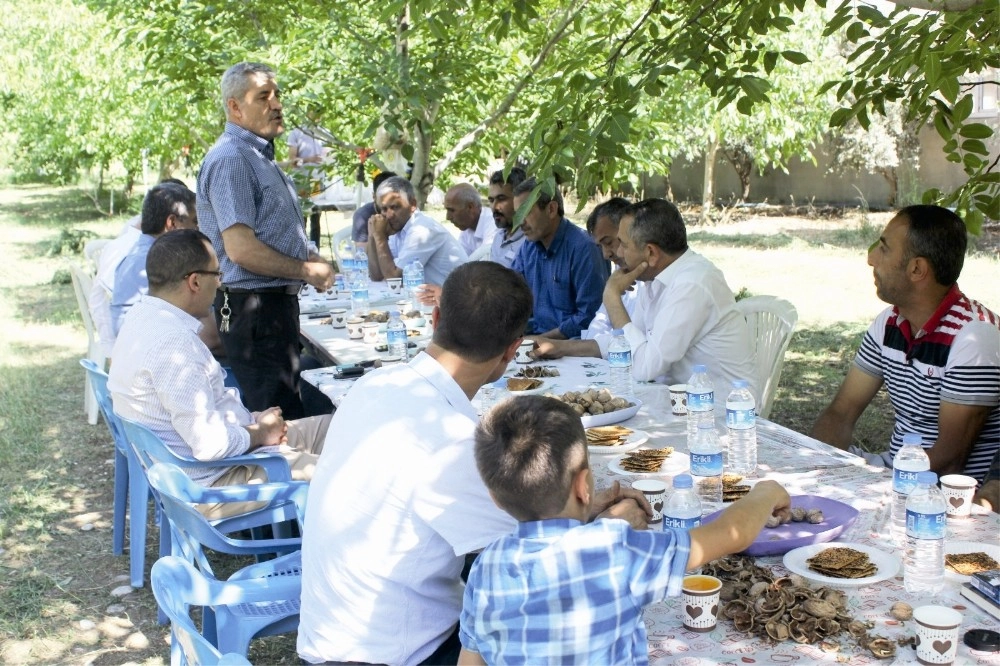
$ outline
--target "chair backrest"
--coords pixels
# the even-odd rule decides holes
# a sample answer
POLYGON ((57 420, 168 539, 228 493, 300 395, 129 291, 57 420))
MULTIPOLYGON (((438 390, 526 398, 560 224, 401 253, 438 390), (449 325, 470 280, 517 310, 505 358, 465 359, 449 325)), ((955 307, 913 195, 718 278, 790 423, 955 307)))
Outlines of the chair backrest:
POLYGON ((92 263, 95 273, 99 264, 101 253, 105 247, 112 239, 103 238, 99 239, 94 239, 86 242, 84 248, 84 256, 92 263))
POLYGON ((113 412, 113 405, 107 385, 109 376, 91 359, 81 359, 80 364, 86 371, 90 379, 91 385, 100 411, 111 433, 116 447, 128 456, 129 447, 120 418, 113 412))
POLYGON ((83 268, 75 264, 71 264, 70 269, 72 282, 79 309, 88 338, 89 343, 92 345, 96 344, 98 340, 98 336, 95 325, 90 312, 88 299, 92 286, 92 276, 86 272, 83 268))
POLYGON ((354 248, 352 238, 352 227, 349 223, 346 227, 339 230, 334 233, 331 241, 333 249, 339 269, 342 273, 344 268, 343 261, 347 254, 345 250, 345 244, 349 243, 352 256, 354 248))
POLYGON ((789 302, 772 296, 753 296, 737 302, 736 307, 746 318, 755 350, 756 363, 755 368, 757 385, 761 394, 756 408, 758 415, 765 418, 769 416, 782 371, 785 352, 790 344, 791 336, 798 319, 797 309, 789 302))
POLYGON ((249 661, 237 654, 222 655, 208 640, 201 635, 190 616, 190 606, 213 606, 247 602, 271 601, 272 597, 266 579, 236 582, 222 582, 208 578, 182 559, 166 555, 153 564, 151 575, 151 586, 156 600, 171 622, 172 636, 172 651, 178 646, 182 664, 212 664, 249 665, 249 661))

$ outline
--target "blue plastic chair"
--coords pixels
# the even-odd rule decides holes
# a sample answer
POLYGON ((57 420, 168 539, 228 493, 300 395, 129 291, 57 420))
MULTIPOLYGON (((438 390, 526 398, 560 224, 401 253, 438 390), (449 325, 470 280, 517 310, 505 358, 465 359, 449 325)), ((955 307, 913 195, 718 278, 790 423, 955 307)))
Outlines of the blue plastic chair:
MULTIPOLYGON (((114 474, 113 553, 120 556, 124 549, 126 503, 129 509, 130 557, 130 582, 133 587, 142 587, 144 580, 144 570, 147 521, 150 492, 143 468, 127 440, 121 421, 114 412, 110 395, 107 387, 108 375, 91 359, 81 359, 80 363, 87 372, 98 406, 111 433, 115 445, 114 474)), ((160 554, 164 556, 169 550, 169 530, 161 530, 160 554)))
MULTIPOLYGON (((135 459, 145 481, 149 470, 155 464, 161 461, 174 463, 185 467, 206 468, 228 467, 235 465, 258 465, 265 470, 270 481, 291 481, 291 473, 287 461, 278 454, 249 454, 208 461, 201 461, 196 459, 178 455, 168 448, 161 438, 143 425, 117 416, 135 459)), ((161 557, 171 552, 171 532, 160 519, 160 549, 159 553, 161 557)), ((132 571, 133 587, 142 587, 144 560, 144 549, 138 556, 138 583, 136 583, 136 568, 132 571)), ((132 493, 132 502, 136 501, 137 491, 132 493)), ((144 523, 141 529, 144 539, 145 527, 144 523)), ((137 527, 133 522, 133 535, 137 527)))
POLYGON ((245 652, 223 654, 199 633, 190 616, 189 608, 193 605, 215 608, 220 618, 226 615, 223 609, 231 609, 239 613, 242 607, 266 606, 275 599, 288 594, 298 594, 292 579, 275 577, 221 582, 207 577, 181 558, 167 556, 157 561, 153 566, 151 574, 151 585, 158 604, 164 609, 171 622, 171 665, 176 666, 191 664, 227 664, 231 666, 249 664, 245 657, 245 652))
POLYGON ((148 471, 149 483, 158 495, 172 532, 172 553, 195 566, 205 575, 216 578, 205 552, 206 547, 216 552, 239 555, 283 554, 283 556, 243 568, 232 575, 230 581, 264 578, 288 578, 284 596, 271 597, 271 603, 244 607, 213 608, 214 614, 205 609, 202 634, 225 652, 245 652, 253 636, 279 634, 297 629, 301 583, 301 538, 245 539, 232 537, 233 532, 290 519, 302 523, 309 483, 300 481, 206 488, 194 482, 176 465, 159 462, 148 471), (208 521, 193 505, 219 502, 266 502, 268 508, 215 522, 208 521))

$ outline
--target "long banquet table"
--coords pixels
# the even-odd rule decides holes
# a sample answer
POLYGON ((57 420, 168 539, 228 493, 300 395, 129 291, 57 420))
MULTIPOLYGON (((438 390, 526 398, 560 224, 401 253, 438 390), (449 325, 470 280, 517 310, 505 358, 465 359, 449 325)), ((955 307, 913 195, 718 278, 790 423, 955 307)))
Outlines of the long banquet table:
MULTIPOLYGON (((810 494, 838 500, 859 509, 860 516, 836 541, 865 544, 890 553, 897 550, 889 539, 891 471, 868 466, 864 460, 769 421, 758 418, 758 479, 773 479, 783 484, 792 495, 810 494)), ((914 649, 900 646, 893 661, 877 660, 844 633, 837 640, 841 649, 833 652, 787 640, 776 644, 736 631, 728 620, 721 619, 715 630, 700 634, 683 629, 680 598, 671 598, 648 607, 645 613, 651 665, 701 666, 749 663, 843 663, 858 664, 881 663, 904 664, 917 663, 914 649)), ((932 603, 955 607, 964 615, 960 636, 973 627, 1000 631, 1000 622, 960 596, 960 583, 948 577, 944 591, 935 598, 905 592, 900 574, 867 587, 844 587, 851 615, 873 624, 871 632, 895 640, 914 635, 913 621, 899 622, 888 614, 893 602, 903 601, 914 607, 932 603)), ((659 384, 636 384, 635 394, 643 403, 638 413, 623 425, 649 433, 648 448, 670 446, 686 453, 685 419, 671 414, 668 390, 659 384)), ((608 384, 608 365, 601 359, 569 358, 535 363, 556 368, 560 376, 545 379, 544 391, 555 393, 608 384)), ((995 544, 1000 543, 1000 516, 984 512, 961 521, 948 520, 949 540, 995 544)), ((333 380, 328 369, 305 372, 302 376, 318 386, 337 404, 352 382, 333 380)), ((617 481, 627 484, 639 477, 618 474, 608 466, 617 454, 590 455, 598 487, 617 481)), ((1000 664, 1000 654, 973 651, 962 643, 958 652, 957 664, 1000 664)), ((776 575, 787 575, 781 556, 757 557, 758 564, 774 568, 776 575)), ((719 432, 724 432, 724 414, 717 416, 719 432)), ((519 366, 512 363, 507 374, 512 374, 519 366)), ((648 475, 668 481, 667 475, 648 475)), ((480 404, 482 390, 474 402, 480 404)))

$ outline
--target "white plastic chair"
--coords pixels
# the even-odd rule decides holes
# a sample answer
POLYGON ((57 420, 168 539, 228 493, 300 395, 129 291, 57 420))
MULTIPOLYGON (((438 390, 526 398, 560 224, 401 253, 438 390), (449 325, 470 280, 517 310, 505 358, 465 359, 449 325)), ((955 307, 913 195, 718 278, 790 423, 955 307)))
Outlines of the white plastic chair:
POLYGON ((746 318, 754 347, 756 359, 755 368, 757 385, 760 391, 760 399, 757 405, 757 414, 765 419, 769 416, 782 371, 785 352, 790 344, 790 339, 798 318, 797 310, 790 302, 773 296, 753 296, 737 302, 736 309, 746 318))
MULTIPOLYGON (((88 338, 88 347, 87 358, 92 360, 100 370, 105 368, 107 358, 101 345, 98 334, 89 309, 88 296, 91 290, 93 278, 82 268, 75 264, 71 264, 70 268, 73 287, 82 319, 88 338)), ((98 416, 98 404, 93 391, 89 374, 85 374, 85 385, 84 389, 85 401, 84 407, 89 424, 96 425, 98 416)))
POLYGON ((346 256, 346 249, 349 249, 353 258, 354 246, 351 236, 352 227, 349 223, 347 226, 335 232, 332 238, 333 251, 335 255, 339 269, 342 273, 344 266, 344 260, 346 256))
POLYGON ((109 243, 111 239, 102 238, 91 240, 86 242, 84 248, 84 255, 91 263, 95 273, 99 264, 100 255, 105 246, 109 243))

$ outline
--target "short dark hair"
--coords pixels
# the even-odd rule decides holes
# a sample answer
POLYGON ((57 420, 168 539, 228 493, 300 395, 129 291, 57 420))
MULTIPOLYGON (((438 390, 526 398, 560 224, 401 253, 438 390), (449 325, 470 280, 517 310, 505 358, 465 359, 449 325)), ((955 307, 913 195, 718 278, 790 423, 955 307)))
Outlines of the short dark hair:
MULTIPOLYGON (((563 199, 557 184, 554 187, 554 193, 550 195, 542 189, 539 190, 538 197, 535 204, 540 208, 545 208, 551 201, 556 200, 558 213, 562 217, 565 215, 564 210, 563 199)), ((535 178, 532 177, 525 180, 514 188, 513 192, 514 196, 532 192, 538 184, 535 178)))
POLYGON ((908 224, 907 240, 908 244, 904 263, 915 257, 922 257, 926 259, 933 270, 936 282, 941 285, 949 287, 957 282, 963 267, 968 240, 966 225, 957 214, 946 208, 934 205, 913 205, 901 209, 896 215, 906 217, 908 224))
POLYGON ((631 205, 625 214, 634 218, 629 234, 632 241, 639 246, 654 244, 667 253, 673 255, 682 253, 688 249, 685 224, 679 211, 674 204, 663 199, 651 198, 631 205))
POLYGON ((506 177, 504 175, 504 170, 498 170, 492 173, 488 183, 491 185, 501 185, 508 184, 515 188, 521 184, 527 177, 526 172, 520 167, 512 167, 506 177))
POLYGON ((444 282, 439 300, 440 318, 433 334, 435 344, 472 362, 483 362, 498 356, 517 339, 523 335, 533 307, 532 294, 523 277, 514 271, 494 262, 478 261, 465 263, 452 271, 444 282))
POLYGON ((392 176, 387 178, 376 187, 375 192, 375 202, 377 207, 381 198, 391 192, 404 195, 408 198, 408 203, 413 204, 417 202, 415 191, 410 181, 405 178, 398 176, 392 176))
POLYGON ((514 397, 501 402, 483 417, 475 432, 475 459, 481 478, 498 506, 520 521, 542 520, 558 515, 565 506, 575 474, 589 465, 585 435, 580 417, 570 406, 555 398, 533 395, 514 397))
POLYGON ((599 218, 604 217, 608 218, 617 228, 620 223, 621 218, 629 209, 632 204, 627 200, 621 197, 612 197, 594 208, 586 221, 586 227, 588 234, 593 235, 595 228, 599 218))
POLYGON ((146 259, 146 270, 151 294, 182 281, 186 275, 199 270, 207 270, 211 261, 211 242, 205 234, 195 229, 181 229, 161 236, 152 244, 146 259))
POLYGON ((194 212, 196 195, 185 186, 169 182, 163 182, 154 186, 147 192, 143 201, 141 216, 141 229, 142 233, 155 236, 163 233, 169 216, 174 215, 182 217, 188 217, 194 212))
MULTIPOLYGON (((397 173, 390 171, 382 171, 374 176, 372 183, 373 191, 373 195, 376 193, 380 185, 388 179, 393 177, 397 177, 397 173)), ((377 201, 376 204, 377 207, 377 201)))

